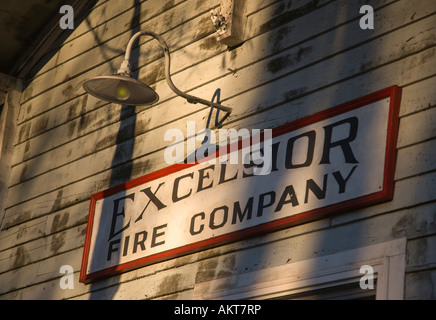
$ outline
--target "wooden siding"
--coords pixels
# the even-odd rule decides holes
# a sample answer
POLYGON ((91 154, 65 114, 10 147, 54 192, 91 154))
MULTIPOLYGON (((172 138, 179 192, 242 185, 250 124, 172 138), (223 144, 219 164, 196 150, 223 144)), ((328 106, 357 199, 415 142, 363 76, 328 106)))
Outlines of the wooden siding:
POLYGON ((88 16, 56 50, 35 76, 28 81, 22 94, 5 215, 0 233, 0 299, 127 299, 190 298, 195 283, 275 266, 403 237, 408 238, 407 246, 405 298, 436 298, 436 159, 436 20, 434 0, 371 0, 375 13, 375 30, 359 29, 359 8, 369 1, 362 0, 247 1, 246 43, 231 51, 215 41, 209 11, 219 6, 219 0, 134 1, 100 0, 88 16), (103 102, 85 93, 82 88, 83 82, 91 77, 115 72, 122 61, 126 42, 139 27, 161 33, 171 48, 173 81, 185 92, 211 99, 216 89, 220 88, 222 104, 232 107, 234 111, 224 123, 225 128, 272 128, 393 85, 403 87, 395 180, 394 199, 389 202, 156 264, 88 285, 78 283, 90 196, 107 188, 165 167, 163 152, 168 142, 163 141, 165 130, 177 127, 186 133, 186 120, 195 121, 198 129, 205 127, 209 111, 207 107, 189 104, 174 94, 166 85, 163 74, 163 56, 156 41, 142 37, 132 56, 134 73, 158 92, 161 101, 150 107, 124 107, 103 102), (59 287, 60 267, 67 264, 74 268, 75 285, 73 290, 64 290, 59 287))

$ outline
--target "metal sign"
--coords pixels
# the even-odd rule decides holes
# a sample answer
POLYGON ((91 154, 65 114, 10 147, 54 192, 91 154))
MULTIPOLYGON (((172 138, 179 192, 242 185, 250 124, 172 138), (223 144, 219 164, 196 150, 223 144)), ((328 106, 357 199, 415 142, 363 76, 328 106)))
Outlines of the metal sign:
POLYGON ((273 137, 271 143, 270 173, 266 175, 253 175, 253 167, 262 165, 254 162, 237 164, 205 162, 193 164, 177 164, 93 195, 91 199, 80 280, 86 282, 197 251, 277 230, 335 214, 392 199, 401 88, 394 86, 350 102, 273 129, 273 137))

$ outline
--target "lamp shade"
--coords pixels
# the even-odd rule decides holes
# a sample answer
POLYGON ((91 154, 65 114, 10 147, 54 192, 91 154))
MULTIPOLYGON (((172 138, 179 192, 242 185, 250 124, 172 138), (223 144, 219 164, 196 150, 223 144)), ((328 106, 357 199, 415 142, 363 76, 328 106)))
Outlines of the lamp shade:
POLYGON ((178 89, 171 80, 170 69, 170 54, 168 46, 161 36, 151 31, 139 31, 131 37, 127 45, 125 56, 123 61, 118 71, 115 75, 107 76, 102 76, 96 77, 87 81, 83 84, 85 91, 98 98, 107 101, 118 104, 127 105, 147 105, 152 104, 158 101, 159 97, 155 91, 145 84, 131 77, 131 72, 129 60, 133 44, 139 36, 146 35, 150 36, 158 41, 164 52, 165 60, 165 76, 167 83, 171 90, 179 96, 186 99, 188 103, 200 103, 204 105, 222 110, 230 114, 232 108, 224 106, 220 104, 190 95, 178 89))
POLYGON ((118 104, 129 105, 147 105, 155 103, 159 100, 159 96, 155 91, 145 84, 129 76, 121 75, 113 75, 109 76, 101 76, 90 79, 83 84, 83 87, 87 92, 96 97, 103 100, 118 104))

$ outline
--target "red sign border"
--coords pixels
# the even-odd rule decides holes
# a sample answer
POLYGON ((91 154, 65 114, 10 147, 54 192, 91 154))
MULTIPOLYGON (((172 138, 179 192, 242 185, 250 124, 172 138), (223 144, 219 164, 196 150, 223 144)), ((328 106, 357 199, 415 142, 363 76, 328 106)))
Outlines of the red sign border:
POLYGON ((90 205, 81 268, 79 282, 88 283, 93 281, 115 275, 148 265, 229 243, 234 242, 286 228, 307 222, 323 218, 329 215, 342 213, 348 210, 361 208, 387 201, 392 200, 394 189, 394 180, 396 157, 396 147, 398 135, 399 113, 402 89, 398 86, 392 86, 379 91, 292 122, 274 128, 272 132, 273 137, 279 136, 309 125, 341 114, 389 97, 390 101, 384 170, 383 186, 381 191, 357 198, 341 202, 328 206, 300 213, 296 215, 280 219, 249 228, 236 231, 197 242, 118 265, 88 274, 86 272, 91 242, 91 238, 96 202, 104 198, 190 167, 197 165, 199 163, 187 164, 175 164, 92 195, 90 205))

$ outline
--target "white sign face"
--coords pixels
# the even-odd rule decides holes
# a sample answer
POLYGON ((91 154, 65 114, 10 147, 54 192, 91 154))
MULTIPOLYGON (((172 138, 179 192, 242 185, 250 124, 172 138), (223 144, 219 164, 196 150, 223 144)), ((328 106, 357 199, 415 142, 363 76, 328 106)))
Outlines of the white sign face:
POLYGON ((254 163, 244 164, 213 163, 183 164, 172 166, 94 195, 92 199, 81 272, 81 281, 85 282, 192 252, 276 230, 352 209, 392 199, 400 88, 392 87, 374 94, 280 127, 273 130, 270 173, 266 175, 253 175, 254 163))

